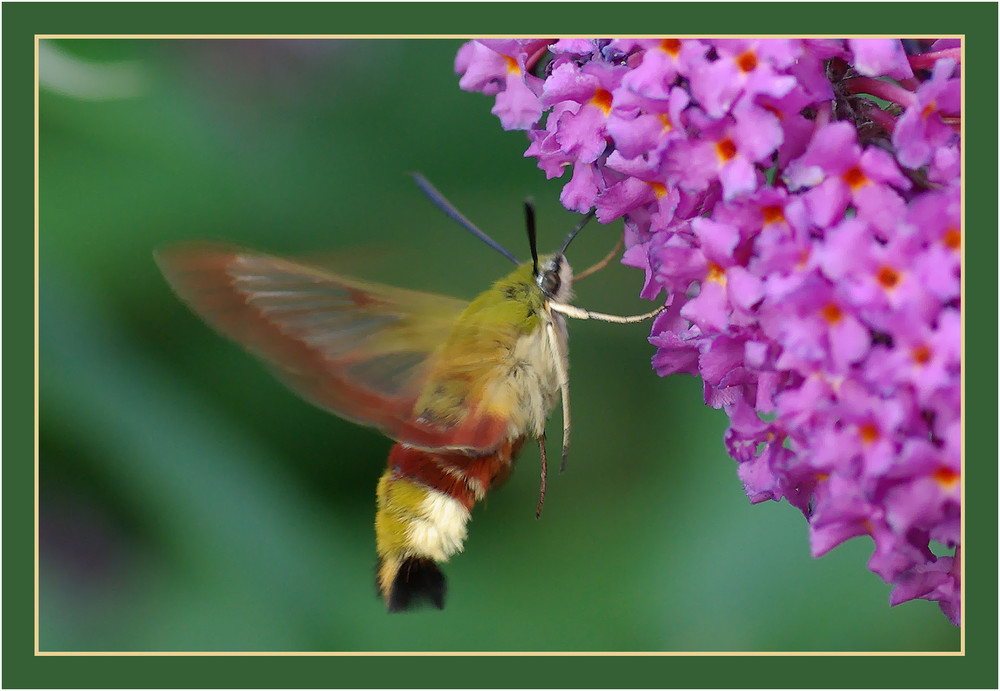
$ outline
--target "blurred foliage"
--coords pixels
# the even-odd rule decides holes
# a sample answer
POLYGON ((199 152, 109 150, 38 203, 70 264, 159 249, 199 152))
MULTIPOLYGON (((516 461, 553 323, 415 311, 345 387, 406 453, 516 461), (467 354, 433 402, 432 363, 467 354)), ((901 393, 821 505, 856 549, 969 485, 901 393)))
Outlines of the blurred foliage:
MULTIPOLYGON (((422 171, 467 215, 518 255, 526 255, 521 199, 536 198, 542 249, 555 247, 577 218, 558 205, 559 187, 523 158, 524 134, 502 132, 485 97, 460 92, 452 65, 458 41, 63 40, 42 43, 40 110, 40 644, 42 650, 593 650, 956 650, 959 636, 931 602, 888 608, 888 588, 865 569, 871 541, 855 540, 819 560, 810 559, 805 522, 788 504, 749 506, 722 442, 725 415, 704 407, 700 384, 691 377, 657 378, 649 368, 648 325, 571 324, 574 444, 567 473, 551 475, 544 516, 536 522, 537 450, 525 448, 518 473, 474 511, 466 551, 445 567, 450 587, 447 609, 387 617, 374 589, 374 488, 391 442, 298 401, 240 349, 213 334, 172 295, 151 260, 154 247, 192 238, 223 240, 281 254, 310 255, 365 278, 469 298, 509 269, 506 261, 455 226, 423 197, 405 173, 422 171)), ((577 304, 620 313, 644 311, 638 272, 615 264, 579 286, 577 304)), ((581 268, 605 254, 622 228, 592 226, 574 245, 570 259, 581 268)), ((558 413, 549 434, 558 439, 558 413)))

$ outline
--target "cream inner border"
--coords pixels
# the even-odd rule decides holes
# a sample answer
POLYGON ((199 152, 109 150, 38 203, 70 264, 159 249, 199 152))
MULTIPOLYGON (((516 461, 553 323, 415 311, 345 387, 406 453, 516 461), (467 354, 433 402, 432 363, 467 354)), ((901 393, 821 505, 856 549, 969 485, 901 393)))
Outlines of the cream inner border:
MULTIPOLYGON (((88 651, 40 651, 39 646, 39 336, 39 79, 39 43, 43 40, 59 39, 236 40, 259 39, 433 39, 520 38, 525 36, 501 34, 466 35, 452 34, 407 35, 359 34, 247 34, 243 35, 185 34, 35 34, 34 39, 34 655, 39 656, 344 656, 363 657, 386 656, 698 656, 965 656, 966 601, 964 584, 966 580, 965 482, 965 310, 961 309, 961 479, 961 498, 962 504, 960 565, 962 580, 960 647, 959 651, 864 651, 830 652, 817 651, 759 652, 754 651, 680 652, 635 651, 631 652, 591 651, 587 652, 531 651, 504 652, 450 651, 295 652, 289 651, 234 652, 218 651, 163 652, 155 651, 96 652, 88 651)), ((961 63, 965 63, 965 34, 953 35, 866 35, 862 38, 956 38, 961 40, 961 63)), ((787 34, 742 35, 738 34, 684 34, 674 38, 789 38, 787 34)), ((963 149, 961 160, 961 224, 963 235, 965 228, 965 158, 963 149)), ((966 85, 964 77, 961 84, 961 142, 965 141, 965 105, 966 85)), ((965 286, 965 241, 961 246, 961 292, 964 308, 965 286)), ((794 38, 853 38, 845 35, 796 34, 794 38)), ((659 38, 646 34, 622 34, 614 38, 659 38)), ((593 38, 588 35, 566 35, 562 38, 593 38)))

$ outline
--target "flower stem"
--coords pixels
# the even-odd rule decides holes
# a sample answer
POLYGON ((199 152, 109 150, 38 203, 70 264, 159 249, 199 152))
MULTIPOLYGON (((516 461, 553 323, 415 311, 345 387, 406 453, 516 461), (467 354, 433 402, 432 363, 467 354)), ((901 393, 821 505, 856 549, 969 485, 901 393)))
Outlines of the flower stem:
POLYGON ((844 85, 848 93, 855 94, 867 94, 908 107, 915 102, 915 94, 891 82, 864 77, 856 77, 845 81, 844 85))
POLYGON ((540 48, 532 55, 527 58, 525 64, 525 71, 530 72, 541 57, 545 55, 548 50, 549 46, 547 45, 540 48))
POLYGON ((911 69, 931 69, 939 59, 951 59, 960 65, 961 61, 961 49, 956 47, 927 53, 907 56, 911 69))
POLYGON ((866 113, 870 120, 879 126, 889 134, 893 132, 897 120, 891 115, 873 103, 871 108, 866 113))

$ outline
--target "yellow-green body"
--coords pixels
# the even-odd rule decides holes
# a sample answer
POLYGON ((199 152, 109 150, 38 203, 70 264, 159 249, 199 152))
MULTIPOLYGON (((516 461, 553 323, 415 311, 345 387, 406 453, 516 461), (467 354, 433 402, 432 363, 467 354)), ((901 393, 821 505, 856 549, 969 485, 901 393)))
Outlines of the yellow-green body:
POLYGON ((560 391, 560 371, 565 372, 566 336, 564 317, 547 309, 549 297, 538 286, 532 264, 523 264, 474 299, 459 317, 434 358, 435 364, 414 407, 414 415, 427 423, 458 428, 472 420, 478 425, 475 439, 496 438, 492 446, 464 452, 460 449, 420 449, 401 443, 390 452, 389 466, 379 483, 377 495, 376 536, 379 559, 378 582, 391 609, 409 607, 409 593, 421 592, 434 602, 437 582, 429 587, 425 580, 440 575, 433 563, 445 561, 462 548, 471 507, 499 477, 507 475, 524 438, 539 438, 560 391))
POLYGON ((566 338, 563 317, 547 310, 546 297, 536 284, 530 263, 525 263, 495 283, 471 302, 456 322, 446 340, 440 347, 439 356, 413 411, 424 420, 438 424, 460 425, 473 410, 477 414, 509 420, 506 439, 518 438, 527 434, 539 435, 558 395, 559 383, 552 351, 546 344, 545 322, 553 322, 563 344, 566 338))

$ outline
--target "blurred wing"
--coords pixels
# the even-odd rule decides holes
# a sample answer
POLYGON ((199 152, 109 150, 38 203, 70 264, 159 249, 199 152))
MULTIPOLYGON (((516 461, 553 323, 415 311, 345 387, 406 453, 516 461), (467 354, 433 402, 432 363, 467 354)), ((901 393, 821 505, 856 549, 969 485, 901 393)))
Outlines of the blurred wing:
POLYGON ((460 300, 380 285, 340 276, 312 266, 245 250, 208 245, 183 245, 158 251, 155 259, 176 293, 214 329, 234 340, 271 365, 284 384, 309 401, 351 421, 375 427, 392 438, 426 448, 492 449, 501 439, 503 430, 470 416, 462 425, 446 427, 414 415, 414 406, 442 354, 442 346, 468 303, 460 300))

